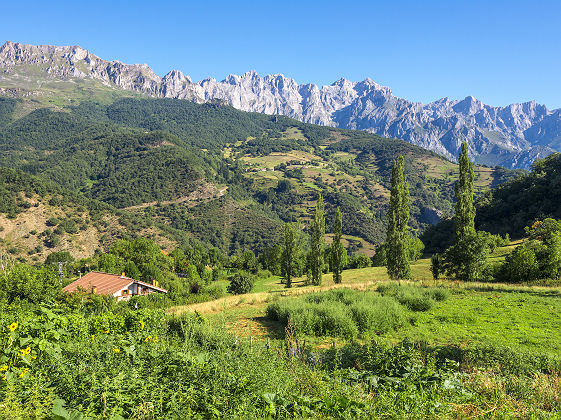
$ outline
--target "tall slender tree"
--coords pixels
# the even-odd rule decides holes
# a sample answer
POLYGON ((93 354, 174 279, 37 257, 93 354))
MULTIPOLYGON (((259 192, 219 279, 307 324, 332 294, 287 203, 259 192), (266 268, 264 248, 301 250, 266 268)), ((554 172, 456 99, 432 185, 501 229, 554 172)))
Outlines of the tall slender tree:
POLYGON ((474 165, 469 160, 467 142, 462 142, 461 151, 459 157, 459 177, 458 181, 455 185, 455 196, 456 200, 455 209, 455 230, 456 242, 476 233, 474 221, 475 219, 475 209, 473 197, 474 169, 474 165))
POLYGON ((459 178, 455 186, 455 195, 456 199, 455 212, 455 244, 447 249, 443 257, 443 266, 447 274, 461 280, 472 281, 480 279, 484 275, 489 250, 487 241, 482 236, 477 234, 475 227, 475 208, 473 200, 474 166, 469 160, 467 144, 463 141, 459 157, 459 178))
POLYGON ((387 270, 391 279, 406 279, 411 277, 410 263, 408 223, 410 214, 409 195, 409 189, 404 170, 404 160, 403 156, 399 156, 398 160, 394 161, 392 170, 391 191, 388 215, 388 223, 386 244, 387 248, 387 270))
POLYGON ((333 279, 336 284, 342 282, 342 276, 341 272, 345 263, 345 249, 341 241, 342 237, 342 215, 339 207, 337 208, 333 227, 333 234, 334 232, 333 242, 331 246, 331 266, 333 274, 333 279))
POLYGON ((318 197, 315 209, 314 218, 311 225, 311 239, 310 260, 309 258, 312 284, 321 286, 324 260, 325 240, 325 233, 324 202, 321 193, 318 193, 318 197))
POLYGON ((283 230, 283 240, 281 260, 281 274, 284 279, 285 285, 288 288, 292 287, 292 278, 296 276, 297 274, 301 250, 300 243, 300 228, 298 224, 294 223, 285 223, 283 230))

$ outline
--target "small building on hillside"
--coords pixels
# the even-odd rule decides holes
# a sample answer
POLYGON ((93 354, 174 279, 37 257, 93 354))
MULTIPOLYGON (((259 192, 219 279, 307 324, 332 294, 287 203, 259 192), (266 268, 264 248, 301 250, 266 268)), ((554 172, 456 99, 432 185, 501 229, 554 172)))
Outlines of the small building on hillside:
POLYGON ((127 299, 135 295, 146 295, 152 293, 167 293, 167 290, 163 289, 158 286, 158 282, 152 280, 152 284, 147 283, 127 277, 124 272, 120 275, 92 271, 63 288, 63 292, 73 293, 81 290, 87 293, 115 296, 118 301, 127 299))

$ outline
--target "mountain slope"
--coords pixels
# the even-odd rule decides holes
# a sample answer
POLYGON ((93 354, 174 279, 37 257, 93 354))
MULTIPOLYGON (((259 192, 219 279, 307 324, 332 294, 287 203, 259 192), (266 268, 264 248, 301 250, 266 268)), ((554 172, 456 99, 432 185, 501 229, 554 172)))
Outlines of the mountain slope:
MULTIPOLYGON (((85 102, 61 111, 43 108, 18 117, 17 108, 33 100, 19 98, 0 101, 0 166, 15 168, 46 178, 77 194, 118 207, 133 219, 143 220, 147 218, 179 241, 183 240, 178 231, 231 253, 241 248, 260 250, 275 243, 283 222, 296 221, 307 227, 319 191, 325 198, 329 226, 337 205, 344 214, 344 232, 351 251, 372 251, 372 245, 384 240, 392 160, 398 155, 404 155, 412 199, 411 228, 419 233, 451 212, 457 168, 455 164, 434 153, 400 140, 384 138, 368 133, 307 124, 285 117, 243 112, 220 104, 200 104, 172 99, 121 99, 112 103, 85 102)), ((478 193, 511 177, 514 172, 479 166, 476 171, 478 193)))
MULTIPOLYGON (((260 77, 253 71, 240 76, 232 75, 220 82, 210 78, 194 83, 190 78, 175 70, 160 78, 146 65, 127 65, 117 61, 108 62, 77 46, 66 47, 36 46, 7 42, 0 49, 0 94, 16 96, 46 96, 45 89, 55 89, 56 81, 71 81, 85 91, 84 80, 96 81, 94 90, 115 87, 159 97, 186 99, 197 103, 212 102, 229 104, 240 110, 270 114, 284 115, 309 123, 368 131, 384 136, 402 139, 455 160, 461 141, 468 141, 471 155, 480 163, 527 169, 534 159, 543 157, 552 152, 561 150, 561 111, 549 111, 545 106, 530 102, 500 107, 486 105, 471 96, 459 101, 445 98, 426 105, 395 97, 389 88, 381 86, 369 79, 357 83, 342 79, 329 86, 319 87, 313 84, 299 85, 292 79, 279 75, 260 77)), ((107 90, 106 95, 115 95, 107 90)))
POLYGON ((117 239, 132 239, 141 236, 154 238, 164 249, 173 248, 178 242, 187 240, 186 235, 173 237, 155 225, 149 218, 140 216, 133 217, 102 202, 89 199, 61 188, 56 184, 14 169, 0 168, 0 254, 7 252, 21 261, 43 262, 48 255, 53 252, 67 251, 75 258, 90 258, 95 252, 103 249, 117 239))

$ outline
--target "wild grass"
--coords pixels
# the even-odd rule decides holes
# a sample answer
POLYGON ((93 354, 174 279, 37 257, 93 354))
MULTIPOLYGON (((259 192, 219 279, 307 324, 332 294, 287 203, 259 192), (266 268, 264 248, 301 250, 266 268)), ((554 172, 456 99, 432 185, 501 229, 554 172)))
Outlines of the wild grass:
POLYGON ((398 329, 406 323, 408 312, 404 307, 414 311, 422 311, 430 309, 435 299, 442 300, 448 295, 440 289, 430 290, 421 290, 417 287, 410 287, 402 288, 396 285, 392 286, 379 287, 385 292, 381 295, 372 291, 361 292, 350 289, 342 289, 309 295, 302 298, 279 300, 268 305, 267 310, 267 316, 285 326, 292 324, 297 333, 319 336, 329 336, 353 339, 381 334, 398 329))

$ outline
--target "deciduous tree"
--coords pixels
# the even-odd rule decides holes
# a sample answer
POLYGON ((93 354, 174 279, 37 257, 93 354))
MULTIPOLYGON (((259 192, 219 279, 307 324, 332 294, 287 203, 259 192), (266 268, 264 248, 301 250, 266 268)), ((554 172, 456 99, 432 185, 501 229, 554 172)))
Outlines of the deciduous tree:
POLYGON ((342 277, 341 273, 343 268, 345 264, 345 260, 346 254, 345 249, 341 241, 342 235, 342 216, 341 212, 338 207, 337 209, 333 226, 333 234, 334 232, 333 242, 331 246, 331 266, 333 274, 333 279, 336 284, 342 282, 342 277))
POLYGON ((321 285, 324 260, 325 240, 325 232, 324 203, 321 193, 319 193, 315 209, 314 218, 311 225, 311 246, 309 258, 312 285, 321 285))
POLYGON ((301 248, 300 240, 301 236, 300 228, 297 223, 285 223, 283 230, 283 240, 281 260, 281 271, 286 287, 288 288, 292 287, 292 278, 298 274, 298 268, 300 260, 301 248))
POLYGON ((391 279, 405 279, 410 278, 411 273, 409 260, 410 256, 409 248, 410 240, 408 230, 409 213, 410 209, 409 200, 409 189, 404 170, 404 160, 403 156, 399 156, 398 160, 394 162, 392 170, 391 192, 388 215, 388 224, 386 244, 387 246, 387 270, 391 279))

